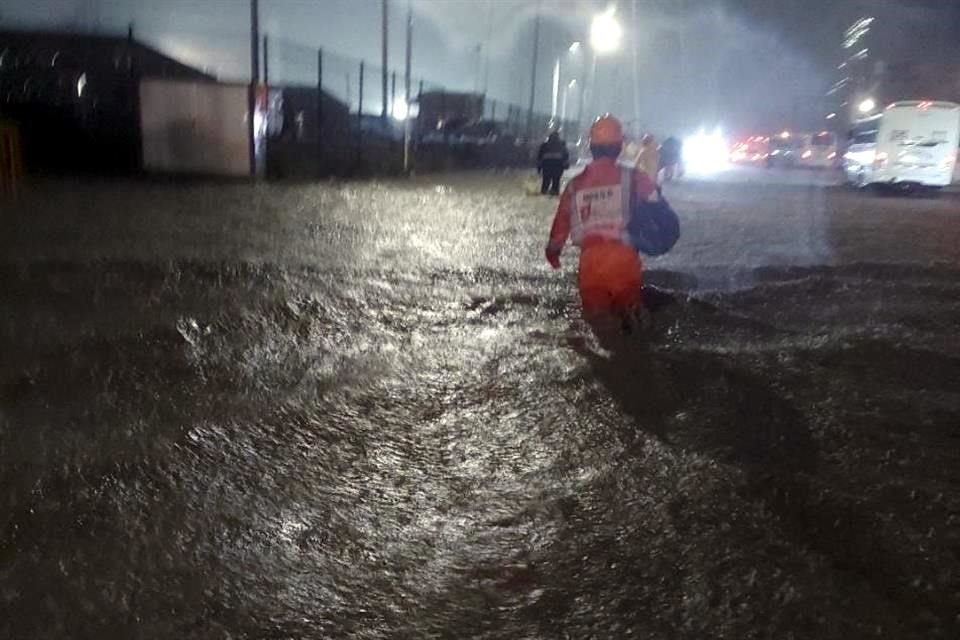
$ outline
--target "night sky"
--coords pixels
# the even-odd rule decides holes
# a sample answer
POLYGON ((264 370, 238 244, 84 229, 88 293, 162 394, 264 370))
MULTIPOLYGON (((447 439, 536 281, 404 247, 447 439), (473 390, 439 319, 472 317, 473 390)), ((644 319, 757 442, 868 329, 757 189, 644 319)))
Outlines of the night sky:
MULTIPOLYGON (((631 120, 634 109, 632 50, 636 41, 640 87, 639 124, 658 131, 704 126, 745 130, 812 123, 822 118, 822 94, 833 83, 843 29, 859 15, 870 14, 910 35, 910 42, 899 44, 898 55, 921 58, 955 57, 960 35, 960 2, 940 0, 637 0, 639 19, 632 23, 632 0, 618 0, 618 15, 627 31, 622 51, 598 62, 597 108, 616 111, 631 120)), ((247 0, 4 0, 0 21, 7 26, 124 32, 131 21, 139 38, 184 61, 206 69, 224 79, 244 80, 249 73, 247 0)), ((526 105, 529 93, 532 26, 536 8, 535 0, 412 0, 415 14, 414 75, 457 91, 487 88, 491 97, 526 105)), ((323 46, 327 55, 325 74, 341 94, 356 92, 355 59, 364 58, 373 66, 380 65, 380 0, 261 0, 262 30, 271 36, 271 74, 279 82, 310 84, 315 76, 315 47, 323 46)), ((573 40, 585 40, 591 16, 606 6, 605 0, 544 0, 537 98, 537 110, 550 111, 552 63, 573 40)), ((406 0, 391 0, 391 68, 402 69, 406 0)), ((566 59, 564 81, 582 74, 586 59, 566 59)), ((378 80, 372 73, 367 95, 379 95, 378 80)))

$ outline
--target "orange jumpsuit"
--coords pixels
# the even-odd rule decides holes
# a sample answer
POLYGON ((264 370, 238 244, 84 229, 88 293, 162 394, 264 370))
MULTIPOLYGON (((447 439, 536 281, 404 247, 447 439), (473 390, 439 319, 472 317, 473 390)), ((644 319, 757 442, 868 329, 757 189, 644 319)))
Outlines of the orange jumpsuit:
POLYGON ((584 315, 589 318, 605 314, 631 312, 637 309, 642 301, 642 264, 639 254, 629 243, 625 234, 630 212, 631 191, 634 202, 651 197, 657 189, 648 175, 641 170, 622 169, 613 158, 598 158, 589 164, 584 171, 569 182, 562 195, 552 226, 547 252, 558 256, 568 238, 581 248, 578 282, 584 315), (632 180, 632 189, 626 189, 623 181, 632 180))

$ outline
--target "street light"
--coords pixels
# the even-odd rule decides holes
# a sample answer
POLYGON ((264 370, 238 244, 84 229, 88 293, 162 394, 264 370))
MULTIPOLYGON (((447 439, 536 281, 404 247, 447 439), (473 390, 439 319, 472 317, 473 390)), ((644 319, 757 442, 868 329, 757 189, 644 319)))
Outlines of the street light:
POLYGON ((875 110, 876 106, 875 101, 871 98, 866 98, 858 104, 858 111, 863 114, 868 114, 875 110))
POLYGON ((563 93, 560 120, 561 124, 567 121, 567 112, 568 98, 570 91, 577 87, 578 83, 574 77, 566 86, 563 93))
POLYGON ((410 114, 410 107, 404 96, 399 96, 394 100, 391 111, 391 114, 394 119, 401 122, 406 120, 410 114))
POLYGON ((581 89, 581 113, 578 117, 578 122, 582 117, 582 110, 585 94, 589 93, 589 104, 591 112, 595 110, 596 101, 598 69, 598 58, 603 55, 607 55, 617 51, 620 47, 623 34, 623 30, 615 16, 615 7, 611 6, 605 12, 596 15, 593 19, 590 28, 590 46, 592 53, 592 58, 588 83, 581 89))
POLYGON ((606 11, 594 17, 591 25, 590 34, 590 40, 591 46, 595 53, 602 55, 611 53, 619 49, 623 33, 622 28, 615 18, 614 8, 611 8, 606 11))
MULTIPOLYGON (((556 119, 558 111, 559 103, 566 98, 565 93, 562 99, 560 95, 561 75, 564 54, 556 58, 553 73, 552 98, 552 106, 551 115, 553 119, 556 119)), ((571 58, 577 55, 582 45, 580 41, 574 41, 568 48, 565 55, 569 55, 571 58)), ((564 119, 565 118, 561 118, 561 123, 564 119)))

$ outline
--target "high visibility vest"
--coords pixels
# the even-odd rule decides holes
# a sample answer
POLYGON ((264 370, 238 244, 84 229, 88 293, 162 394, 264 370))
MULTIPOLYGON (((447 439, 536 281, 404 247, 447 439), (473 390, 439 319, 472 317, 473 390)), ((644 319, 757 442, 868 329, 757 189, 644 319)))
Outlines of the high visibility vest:
POLYGON ((631 176, 629 170, 622 170, 620 182, 613 184, 593 185, 589 184, 581 185, 573 183, 573 210, 571 214, 571 228, 570 239, 573 244, 581 246, 585 239, 596 239, 628 241, 626 229, 630 213, 630 194, 631 176))

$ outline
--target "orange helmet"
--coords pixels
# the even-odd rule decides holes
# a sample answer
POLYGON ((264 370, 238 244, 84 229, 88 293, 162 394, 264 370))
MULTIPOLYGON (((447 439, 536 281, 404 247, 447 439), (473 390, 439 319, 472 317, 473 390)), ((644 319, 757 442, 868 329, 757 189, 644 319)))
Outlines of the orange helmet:
POLYGON ((624 138, 622 126, 619 120, 612 115, 606 114, 597 118, 593 124, 590 133, 590 141, 591 145, 615 145, 622 144, 624 138))

